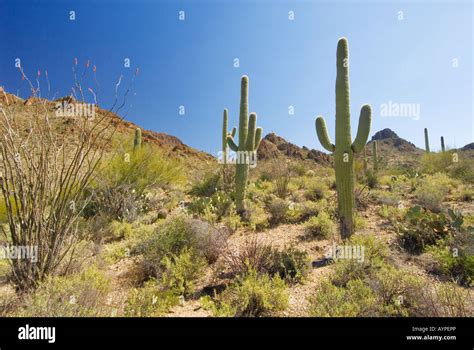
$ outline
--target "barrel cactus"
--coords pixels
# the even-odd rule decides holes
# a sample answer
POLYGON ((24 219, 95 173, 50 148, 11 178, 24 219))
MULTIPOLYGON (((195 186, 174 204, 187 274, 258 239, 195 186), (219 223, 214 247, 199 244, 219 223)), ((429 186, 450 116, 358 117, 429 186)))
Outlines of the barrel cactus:
POLYGON ((428 129, 426 128, 424 129, 425 145, 425 149, 428 154, 430 151, 429 141, 428 134, 428 129))
POLYGON ((248 110, 248 89, 249 81, 248 77, 244 75, 241 79, 241 94, 240 105, 238 145, 235 143, 233 134, 227 135, 227 142, 230 149, 236 153, 235 195, 236 209, 240 214, 245 213, 245 205, 244 201, 251 157, 256 157, 256 152, 260 144, 262 136, 262 128, 256 128, 257 116, 254 112, 249 115, 248 110))
POLYGON ((134 141, 134 149, 140 148, 142 144, 142 133, 140 128, 136 128, 135 132, 134 141))
POLYGON ((354 205, 355 201, 354 192, 355 181, 354 160, 354 153, 358 153, 362 151, 366 144, 370 130, 371 120, 371 109, 370 105, 364 105, 361 109, 357 134, 356 139, 352 143, 351 138, 350 115, 349 76, 349 70, 348 61, 349 57, 348 42, 346 38, 341 38, 338 43, 337 50, 336 104, 336 140, 335 145, 331 142, 327 132, 326 124, 322 116, 318 116, 316 120, 316 130, 319 140, 323 147, 329 151, 334 153, 336 178, 336 187, 338 195, 338 204, 340 223, 340 230, 342 238, 348 238, 354 231, 354 205))
POLYGON ((442 152, 445 152, 445 147, 444 138, 445 137, 441 136, 441 146, 442 152))

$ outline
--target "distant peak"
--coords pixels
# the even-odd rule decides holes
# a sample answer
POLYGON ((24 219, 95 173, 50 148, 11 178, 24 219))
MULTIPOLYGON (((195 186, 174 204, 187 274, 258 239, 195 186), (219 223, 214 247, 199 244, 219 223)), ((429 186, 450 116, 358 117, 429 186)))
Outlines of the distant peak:
POLYGON ((388 128, 382 129, 384 130, 379 131, 372 136, 371 141, 377 140, 390 139, 399 139, 399 137, 395 132, 388 128))

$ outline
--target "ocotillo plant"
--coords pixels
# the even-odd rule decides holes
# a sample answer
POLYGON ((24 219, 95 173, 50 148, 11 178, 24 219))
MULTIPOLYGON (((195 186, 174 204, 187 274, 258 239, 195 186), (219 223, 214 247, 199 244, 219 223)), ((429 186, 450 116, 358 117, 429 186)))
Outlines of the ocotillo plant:
POLYGON ((372 149, 373 167, 373 171, 376 172, 378 171, 378 164, 377 147, 377 143, 375 139, 372 143, 372 149))
POLYGON ((429 140, 428 135, 428 131, 426 127, 424 130, 425 144, 425 148, 426 152, 430 152, 429 140))
POLYGON ((262 128, 256 128, 257 116, 255 113, 251 113, 248 117, 248 77, 244 75, 241 80, 241 95, 240 104, 239 127, 239 145, 236 144, 232 135, 227 135, 227 142, 231 150, 237 153, 235 183, 235 192, 236 210, 241 214, 245 212, 245 205, 244 201, 248 175, 250 159, 250 157, 255 157, 262 137, 262 128))
POLYGON ((349 57, 348 43, 346 38, 341 38, 338 43, 337 50, 336 104, 336 143, 332 144, 328 135, 326 124, 322 116, 318 116, 316 120, 316 129, 319 140, 323 147, 329 151, 334 153, 336 177, 336 187, 338 195, 338 205, 341 228, 341 234, 342 238, 348 238, 354 231, 354 188, 355 184, 354 173, 354 153, 361 152, 367 141, 370 130, 371 118, 371 109, 370 105, 364 105, 361 109, 357 134, 356 139, 351 144, 350 112, 349 73, 348 61, 349 57))
MULTIPOLYGON (((227 138, 228 134, 229 134, 227 130, 228 126, 228 110, 224 108, 223 117, 222 140, 222 150, 223 164, 226 165, 228 160, 228 147, 227 138)), ((231 133, 230 133, 232 137, 234 137, 236 132, 236 128, 234 126, 231 133)))
POLYGON ((134 143, 134 149, 140 148, 142 144, 142 133, 140 128, 136 128, 135 132, 134 143))
POLYGON ((441 136, 441 146, 442 152, 445 152, 445 147, 444 138, 445 137, 441 136))

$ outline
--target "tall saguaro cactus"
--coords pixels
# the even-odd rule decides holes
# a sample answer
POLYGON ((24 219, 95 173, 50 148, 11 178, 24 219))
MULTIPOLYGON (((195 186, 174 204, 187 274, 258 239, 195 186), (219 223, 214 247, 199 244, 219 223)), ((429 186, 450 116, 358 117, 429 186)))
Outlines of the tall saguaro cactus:
POLYGON ((239 213, 243 213, 245 210, 245 205, 244 201, 249 169, 250 157, 255 156, 262 137, 262 128, 256 128, 257 116, 255 113, 248 114, 248 89, 249 81, 248 77, 244 75, 241 79, 241 95, 240 104, 239 127, 239 146, 235 143, 233 135, 227 135, 227 142, 231 150, 237 153, 235 183, 235 193, 236 209, 239 213))
POLYGON ((441 136, 441 146, 442 152, 445 152, 445 147, 444 138, 445 137, 441 136))
POLYGON ((428 154, 430 151, 429 140, 428 133, 428 129, 426 128, 424 128, 425 145, 425 149, 428 154))
POLYGON ((336 104, 336 142, 334 145, 328 136, 326 124, 322 116, 318 116, 316 120, 316 129, 319 140, 323 147, 329 151, 334 153, 336 177, 336 187, 338 195, 338 205, 341 228, 341 234, 342 238, 347 238, 354 232, 354 205, 355 201, 354 192, 355 181, 354 168, 354 154, 362 151, 366 144, 370 130, 371 118, 371 109, 370 105, 364 105, 361 109, 357 134, 356 139, 352 143, 351 138, 350 115, 349 68, 349 56, 348 43, 346 38, 341 38, 338 43, 337 50, 336 104))
MULTIPOLYGON (((227 137, 229 134, 227 130, 228 126, 228 110, 224 108, 223 117, 222 138, 222 150, 223 164, 227 166, 228 160, 228 146, 227 137)), ((232 137, 234 137, 236 132, 236 128, 234 126, 231 133, 230 133, 232 137)))
POLYGON ((377 147, 377 143, 375 139, 372 143, 372 152, 373 164, 373 168, 374 172, 377 172, 378 170, 378 164, 377 147))
POLYGON ((136 128, 135 132, 134 143, 134 149, 140 148, 142 144, 142 133, 140 128, 136 128))

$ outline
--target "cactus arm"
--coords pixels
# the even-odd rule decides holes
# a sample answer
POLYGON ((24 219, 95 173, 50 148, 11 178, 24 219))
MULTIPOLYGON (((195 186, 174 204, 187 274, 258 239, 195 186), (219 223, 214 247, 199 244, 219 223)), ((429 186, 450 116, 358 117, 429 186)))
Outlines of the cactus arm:
POLYGON ((260 144, 262 139, 263 129, 260 127, 259 126, 256 130, 255 137, 255 141, 254 146, 255 144, 255 150, 258 150, 260 144))
POLYGON ((356 138, 352 144, 352 149, 355 153, 359 153, 365 146, 367 142, 370 131, 371 119, 371 114, 372 114, 370 105, 364 105, 361 109, 358 128, 357 134, 356 138))
POLYGON ((227 138, 227 143, 229 147, 232 151, 237 152, 239 149, 237 145, 235 143, 234 138, 230 135, 228 135, 227 138))
POLYGON ((334 152, 335 150, 335 145, 331 142, 327 132, 327 129, 325 121, 323 117, 321 116, 317 116, 316 123, 315 122, 317 135, 320 142, 323 147, 330 152, 334 152))
POLYGON ((248 131, 248 88, 249 82, 248 77, 244 75, 241 79, 241 96, 240 103, 239 126, 239 144, 243 150, 246 146, 248 131))
POLYGON ((257 117, 255 113, 251 113, 249 119, 248 130, 247 141, 245 145, 246 150, 249 151, 253 151, 254 149, 255 142, 256 124, 257 117))
POLYGON ((236 131, 237 130, 236 127, 233 127, 232 131, 231 132, 231 136, 234 137, 235 137, 236 131))

